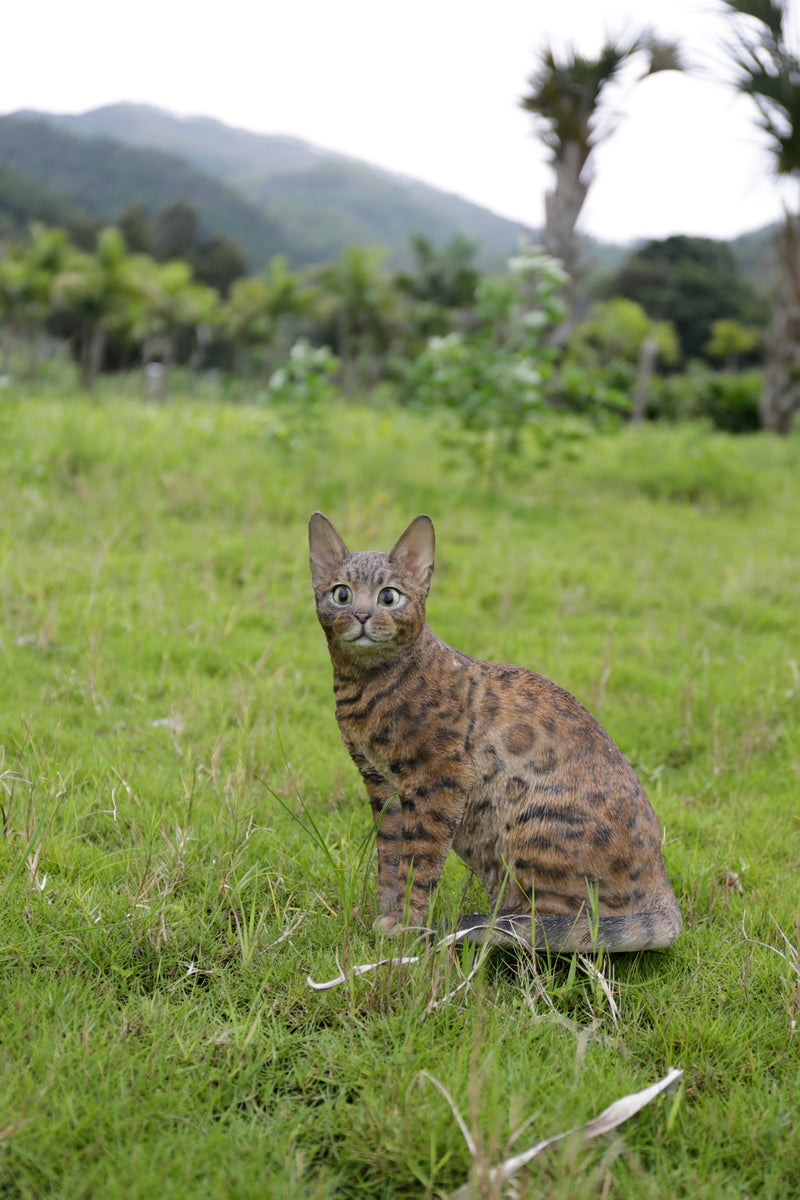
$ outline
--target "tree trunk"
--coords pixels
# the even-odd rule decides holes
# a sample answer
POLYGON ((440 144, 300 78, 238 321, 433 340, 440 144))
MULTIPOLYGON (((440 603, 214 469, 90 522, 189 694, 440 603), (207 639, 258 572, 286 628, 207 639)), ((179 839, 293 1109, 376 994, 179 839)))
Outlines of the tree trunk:
POLYGON ((764 428, 785 436, 790 431, 795 414, 800 408, 800 215, 787 215, 785 224, 776 241, 778 259, 779 279, 774 295, 771 327, 768 339, 764 384, 760 404, 761 423, 764 428))
POLYGON ((4 325, 0 330, 0 348, 2 351, 2 358, 0 361, 0 376, 11 378, 11 353, 13 338, 13 333, 11 323, 4 325))
POLYGON ((85 390, 89 391, 93 389, 100 371, 105 343, 105 330, 99 326, 95 326, 85 332, 81 350, 81 383, 85 390))
POLYGON ((582 272, 581 257, 581 238, 577 231, 577 223, 588 192, 588 182, 583 179, 580 148, 575 142, 568 142, 561 156, 553 164, 555 175, 555 187, 545 195, 545 227, 543 237, 543 248, 547 254, 560 260, 571 281, 565 289, 567 317, 553 332, 553 340, 562 346, 568 340, 575 323, 576 288, 582 272))
POLYGON ((631 415, 631 422, 635 424, 642 423, 645 419, 647 403, 649 395, 650 383, 656 360, 658 347, 656 338, 650 334, 645 337, 640 348, 638 359, 636 380, 633 399, 633 409, 631 415))

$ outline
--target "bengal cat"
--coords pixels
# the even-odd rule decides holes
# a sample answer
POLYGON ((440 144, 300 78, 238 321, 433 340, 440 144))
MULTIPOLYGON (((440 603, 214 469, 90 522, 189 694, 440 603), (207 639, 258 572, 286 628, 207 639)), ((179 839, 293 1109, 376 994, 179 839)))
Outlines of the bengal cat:
POLYGON ((660 824, 631 766, 601 725, 567 692, 528 668, 479 661, 443 643, 426 624, 425 605, 434 563, 434 528, 428 515, 416 516, 389 553, 350 552, 330 520, 316 511, 309 523, 310 561, 318 617, 326 636, 333 666, 336 716, 344 742, 364 780, 377 829, 379 915, 373 927, 385 934, 428 924, 433 891, 451 847, 480 878, 488 894, 489 912, 462 916, 457 931, 474 941, 501 942, 521 938, 537 949, 566 952, 603 947, 610 952, 669 947, 680 935, 682 919, 662 862, 660 824))

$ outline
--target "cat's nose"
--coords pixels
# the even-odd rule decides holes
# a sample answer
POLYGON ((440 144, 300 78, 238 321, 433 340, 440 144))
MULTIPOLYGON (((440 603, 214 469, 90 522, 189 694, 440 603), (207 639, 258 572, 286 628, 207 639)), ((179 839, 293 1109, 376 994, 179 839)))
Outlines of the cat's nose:
POLYGON ((358 620, 364 625, 370 617, 371 613, 369 612, 360 611, 353 614, 357 620, 358 620))

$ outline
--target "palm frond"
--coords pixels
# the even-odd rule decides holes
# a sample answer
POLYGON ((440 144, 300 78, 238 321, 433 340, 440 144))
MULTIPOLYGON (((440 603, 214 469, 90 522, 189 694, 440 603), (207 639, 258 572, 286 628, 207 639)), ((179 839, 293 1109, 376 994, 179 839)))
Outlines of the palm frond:
POLYGON ((785 24, 788 13, 788 0, 724 0, 725 7, 734 22, 735 39, 729 50, 736 74, 736 88, 754 101, 760 115, 760 124, 769 137, 778 175, 800 175, 800 59, 788 48, 785 24))
POLYGON ((768 29, 772 37, 778 42, 784 39, 784 21, 787 15, 788 5, 784 0, 723 0, 724 7, 734 16, 750 17, 758 21, 768 29))

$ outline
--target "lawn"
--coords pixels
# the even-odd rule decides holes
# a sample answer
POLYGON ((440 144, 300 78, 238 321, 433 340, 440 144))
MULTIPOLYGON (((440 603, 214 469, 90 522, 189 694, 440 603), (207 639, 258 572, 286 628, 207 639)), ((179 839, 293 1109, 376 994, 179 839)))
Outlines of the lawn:
MULTIPOLYGON (((311 420, 253 405, 184 398, 157 407, 130 396, 51 396, 31 388, 0 393, 0 1004, 0 1197, 121 1197, 447 1197, 472 1178, 475 1196, 502 1195, 481 1173, 534 1142, 584 1123, 617 1098, 682 1067, 683 1084, 604 1138, 564 1140, 517 1175, 520 1198, 800 1196, 800 536, 800 438, 716 436, 701 428, 646 428, 588 439, 572 456, 522 457, 487 486, 441 437, 437 420, 388 407, 331 406, 311 420), (637 768, 665 829, 664 857, 686 921, 674 950, 588 961, 405 948, 419 960, 354 977, 348 967, 378 959, 369 810, 334 723, 330 668, 308 578, 306 524, 314 508, 328 513, 353 548, 388 548, 413 516, 428 511, 437 527, 438 559, 427 615, 439 635, 474 656, 530 665, 574 692, 603 723, 637 768), (345 984, 321 993, 308 986, 344 969, 345 984), (469 1149, 442 1087, 470 1130, 469 1149)), ((452 857, 436 900, 437 917, 479 906, 479 888, 452 857)))

